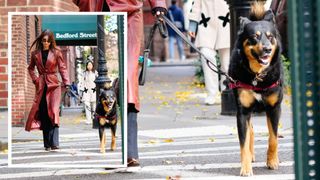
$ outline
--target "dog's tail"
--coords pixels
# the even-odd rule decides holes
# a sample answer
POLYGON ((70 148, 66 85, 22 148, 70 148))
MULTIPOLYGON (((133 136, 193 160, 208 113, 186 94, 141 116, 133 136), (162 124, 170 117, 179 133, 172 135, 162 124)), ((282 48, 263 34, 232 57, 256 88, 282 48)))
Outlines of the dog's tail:
POLYGON ((264 7, 264 3, 260 1, 256 1, 251 4, 251 8, 249 16, 250 20, 254 21, 258 21, 263 19, 265 15, 266 12, 264 7))

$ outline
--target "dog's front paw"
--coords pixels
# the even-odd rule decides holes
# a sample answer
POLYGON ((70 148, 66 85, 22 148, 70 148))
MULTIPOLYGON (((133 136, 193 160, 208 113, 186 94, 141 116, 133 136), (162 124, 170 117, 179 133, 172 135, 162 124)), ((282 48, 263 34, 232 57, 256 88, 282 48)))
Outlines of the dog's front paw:
POLYGON ((252 164, 250 163, 243 163, 241 167, 240 176, 253 176, 252 164))
POLYGON ((252 158, 252 162, 255 162, 255 155, 253 153, 252 158))
POLYGON ((104 148, 102 149, 100 149, 101 154, 102 153, 105 153, 106 152, 104 148))
POLYGON ((275 158, 268 158, 267 163, 268 170, 269 169, 274 170, 279 168, 279 161, 278 157, 273 157, 275 158))
POLYGON ((113 143, 111 145, 111 150, 114 151, 115 151, 116 147, 116 145, 117 144, 113 143))

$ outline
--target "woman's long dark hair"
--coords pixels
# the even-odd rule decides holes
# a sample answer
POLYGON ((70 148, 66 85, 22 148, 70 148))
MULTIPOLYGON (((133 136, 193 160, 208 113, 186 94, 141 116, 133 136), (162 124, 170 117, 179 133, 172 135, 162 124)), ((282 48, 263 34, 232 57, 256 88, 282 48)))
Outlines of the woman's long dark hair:
POLYGON ((36 50, 41 50, 43 49, 42 40, 44 36, 48 36, 48 40, 50 43, 49 49, 51 49, 49 50, 57 49, 56 44, 54 37, 54 36, 53 32, 48 29, 45 29, 35 40, 32 44, 30 48, 30 51, 35 44, 36 46, 35 45, 36 50))
POLYGON ((93 61, 89 60, 88 62, 87 60, 86 67, 86 71, 89 71, 87 67, 90 62, 92 64, 92 68, 91 72, 95 72, 94 64, 93 61))

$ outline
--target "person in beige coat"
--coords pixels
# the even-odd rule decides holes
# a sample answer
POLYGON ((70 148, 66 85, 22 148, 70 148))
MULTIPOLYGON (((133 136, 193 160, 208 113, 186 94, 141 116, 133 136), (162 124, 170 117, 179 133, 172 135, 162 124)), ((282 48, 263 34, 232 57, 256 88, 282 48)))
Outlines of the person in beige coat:
MULTIPOLYGON (((194 0, 189 16, 189 35, 196 38, 195 45, 200 48, 200 50, 212 63, 216 65, 216 56, 218 51, 218 53, 221 65, 221 69, 225 72, 228 72, 228 69, 230 57, 230 29, 228 20, 229 18, 229 12, 227 3, 223 0, 194 0), (198 30, 196 35, 196 27, 198 30)), ((205 103, 208 105, 218 104, 221 103, 221 98, 219 90, 219 86, 218 75, 209 68, 207 64, 205 59, 201 57, 202 65, 204 73, 205 82, 205 86, 208 93, 205 103)))

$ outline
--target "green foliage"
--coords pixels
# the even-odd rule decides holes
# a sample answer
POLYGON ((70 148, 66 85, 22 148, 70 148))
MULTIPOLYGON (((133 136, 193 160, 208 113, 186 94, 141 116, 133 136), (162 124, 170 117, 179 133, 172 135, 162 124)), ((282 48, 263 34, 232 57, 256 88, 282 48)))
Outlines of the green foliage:
POLYGON ((116 33, 117 31, 117 15, 106 15, 104 16, 105 22, 105 31, 109 32, 113 32, 116 33))
POLYGON ((198 59, 197 63, 196 61, 195 63, 196 67, 195 72, 196 83, 203 84, 205 83, 204 76, 203 67, 202 69, 201 59, 198 59))
POLYGON ((290 70, 291 72, 290 68, 291 64, 290 59, 287 58, 283 55, 281 55, 281 61, 283 62, 284 72, 284 83, 285 87, 290 87, 291 85, 291 77, 290 70))

